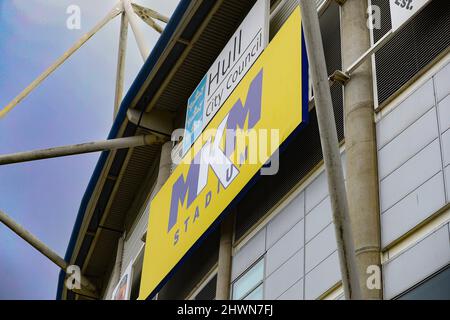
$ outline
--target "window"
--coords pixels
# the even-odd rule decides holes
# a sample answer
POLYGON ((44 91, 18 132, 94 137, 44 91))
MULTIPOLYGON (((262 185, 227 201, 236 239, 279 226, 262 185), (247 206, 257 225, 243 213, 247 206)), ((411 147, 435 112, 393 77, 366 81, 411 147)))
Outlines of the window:
POLYGON ((215 300, 216 292, 217 278, 217 274, 215 274, 212 279, 209 280, 200 291, 200 292, 196 294, 194 299, 197 300, 215 300))
POLYGON ((249 269, 235 281, 232 287, 232 300, 259 300, 263 299, 263 289, 264 267, 264 259, 261 259, 254 265, 249 269))
POLYGON ((402 300, 450 300, 450 267, 449 267, 430 278, 421 283, 404 294, 397 299, 402 300))

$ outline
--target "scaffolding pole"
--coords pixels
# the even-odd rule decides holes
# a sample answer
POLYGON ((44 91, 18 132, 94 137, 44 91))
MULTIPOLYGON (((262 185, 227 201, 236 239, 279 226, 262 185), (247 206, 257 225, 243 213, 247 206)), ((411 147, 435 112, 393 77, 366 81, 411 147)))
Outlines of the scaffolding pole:
POLYGON ((123 6, 132 29, 134 35, 141 55, 143 60, 144 60, 145 62, 149 55, 150 51, 144 36, 138 24, 138 17, 135 13, 131 5, 131 4, 130 0, 123 0, 123 6))
POLYGON ((342 163, 339 150, 339 145, 328 77, 319 21, 315 2, 308 0, 299 0, 302 18, 302 23, 309 60, 314 91, 314 95, 321 143, 328 182, 328 186, 333 215, 343 288, 347 299, 361 299, 361 292, 355 254, 344 179, 342 163))
POLYGON ((32 161, 81 154, 103 151, 136 147, 147 145, 160 144, 166 141, 165 139, 155 135, 140 135, 142 136, 137 136, 100 141, 90 142, 80 144, 57 147, 17 153, 4 155, 0 155, 0 165, 5 165, 32 161))
POLYGON ((46 70, 27 87, 5 107, 0 111, 0 118, 4 117, 8 113, 26 97, 38 86, 52 73, 68 59, 75 52, 89 40, 94 35, 111 20, 122 12, 122 7, 118 3, 94 28, 84 35, 68 50, 60 57, 46 70))
POLYGON ((113 117, 115 118, 120 106, 121 100, 122 102, 124 82, 125 72, 126 53, 127 47, 128 25, 128 20, 127 16, 124 11, 121 15, 120 35, 119 42, 118 56, 116 81, 115 96, 114 113, 113 117))

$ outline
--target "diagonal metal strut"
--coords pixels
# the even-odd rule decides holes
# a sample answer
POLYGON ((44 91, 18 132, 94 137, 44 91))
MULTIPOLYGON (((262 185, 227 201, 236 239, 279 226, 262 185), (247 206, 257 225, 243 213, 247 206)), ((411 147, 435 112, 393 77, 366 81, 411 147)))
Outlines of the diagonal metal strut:
POLYGON ((4 155, 0 155, 0 165, 5 165, 24 162, 74 155, 110 150, 121 149, 136 147, 147 145, 160 144, 167 140, 155 135, 140 135, 142 136, 137 136, 98 141, 84 143, 80 144, 56 147, 52 148, 36 150, 4 155))
POLYGON ((60 66, 70 57, 94 35, 111 20, 121 13, 123 9, 121 5, 116 5, 96 26, 82 37, 68 50, 60 57, 37 78, 17 96, 5 107, 0 111, 0 118, 2 118, 16 106, 26 97, 38 86, 52 73, 60 66))

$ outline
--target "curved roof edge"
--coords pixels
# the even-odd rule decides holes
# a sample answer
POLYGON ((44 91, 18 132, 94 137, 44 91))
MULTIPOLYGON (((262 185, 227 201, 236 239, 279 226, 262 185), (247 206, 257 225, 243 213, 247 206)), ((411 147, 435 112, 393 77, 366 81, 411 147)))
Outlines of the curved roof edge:
MULTIPOLYGON (((153 49, 127 93, 122 102, 107 139, 115 139, 121 126, 126 117, 126 113, 132 102, 156 64, 173 35, 186 11, 190 4, 190 0, 181 0, 153 49)), ((74 226, 65 255, 65 260, 69 261, 72 256, 82 223, 87 206, 99 179, 110 151, 103 151, 100 156, 82 199, 75 222, 74 226)), ((61 270, 59 274, 56 299, 60 300, 62 296, 64 279, 65 279, 65 271, 61 270)))

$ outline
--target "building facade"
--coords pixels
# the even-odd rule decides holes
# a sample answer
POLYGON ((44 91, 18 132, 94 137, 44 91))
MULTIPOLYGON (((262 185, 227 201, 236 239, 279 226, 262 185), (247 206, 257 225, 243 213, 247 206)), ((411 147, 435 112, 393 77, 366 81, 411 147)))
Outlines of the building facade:
MULTIPOLYGON (((381 241, 381 287, 384 299, 450 299, 450 36, 450 3, 441 1, 432 1, 372 57, 374 107, 373 112, 376 132, 379 206, 379 233, 381 241)), ((230 299, 344 299, 332 214, 323 162, 315 107, 310 106, 307 125, 289 139, 289 143, 280 152, 278 174, 261 177, 250 184, 228 210, 232 225, 230 299)), ((138 299, 141 283, 145 247, 152 244, 145 242, 151 202, 175 167, 169 156, 176 144, 169 142, 161 146, 149 146, 113 151, 102 154, 82 202, 66 258, 72 264, 79 265, 82 271, 98 288, 96 298, 74 293, 64 287, 64 273, 60 276, 58 297, 65 299, 116 298, 125 274, 128 282, 126 298, 138 299)), ((123 102, 110 134, 110 138, 155 133, 142 119, 147 115, 162 120, 168 132, 184 126, 188 98, 222 49, 254 4, 254 0, 182 1, 123 102), (139 112, 138 123, 131 121, 130 112, 139 112)), ((157 290, 155 299, 216 299, 221 227, 212 228, 195 249, 190 252, 157 290)), ((339 1, 317 0, 328 71, 330 75, 342 68, 341 13, 339 1)), ((278 1, 271 0, 270 42, 297 8, 297 0, 278 1)), ((331 88, 343 164, 346 160, 343 100, 345 88, 336 82, 331 88)), ((370 31, 372 45, 391 30, 389 0, 368 0, 368 4, 380 9, 381 26, 370 31)))

